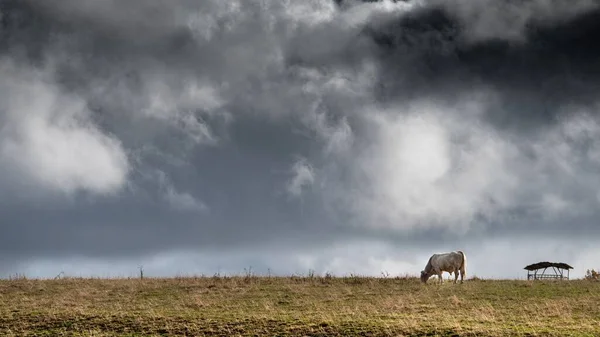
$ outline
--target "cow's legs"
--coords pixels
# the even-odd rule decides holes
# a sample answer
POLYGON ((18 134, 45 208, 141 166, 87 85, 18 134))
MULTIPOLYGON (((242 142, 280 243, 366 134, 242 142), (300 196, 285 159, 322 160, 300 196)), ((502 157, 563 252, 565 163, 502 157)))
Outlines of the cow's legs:
POLYGON ((461 283, 463 283, 464 277, 466 273, 466 270, 464 268, 460 271, 461 273, 460 272, 461 276, 460 274, 461 277, 461 283))
POLYGON ((458 269, 454 271, 455 278, 454 280, 454 284, 458 283, 457 282, 457 280, 459 275, 459 271, 458 269))

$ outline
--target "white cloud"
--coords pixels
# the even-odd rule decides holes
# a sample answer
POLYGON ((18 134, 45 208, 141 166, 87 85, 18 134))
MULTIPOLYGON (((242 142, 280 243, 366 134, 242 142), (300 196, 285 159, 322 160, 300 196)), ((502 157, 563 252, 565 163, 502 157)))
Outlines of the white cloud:
POLYGON ((467 124, 451 116, 461 115, 477 116, 480 108, 473 104, 456 107, 441 106, 434 103, 415 103, 403 111, 370 111, 369 116, 378 137, 354 160, 355 180, 351 183, 360 188, 352 188, 353 193, 341 192, 346 200, 355 207, 355 212, 368 226, 412 229, 417 227, 438 226, 464 230, 468 229, 470 219, 477 212, 488 212, 488 208, 508 206, 512 193, 518 184, 518 177, 509 174, 508 163, 515 150, 512 144, 496 137, 493 131, 475 124, 467 124), (497 206, 489 206, 489 198, 494 198, 497 206))
POLYGON ((198 200, 188 193, 176 191, 172 186, 168 186, 166 191, 165 198, 171 207, 177 210, 186 211, 198 212, 202 213, 207 212, 209 208, 202 202, 198 200))
POLYGON ((189 193, 180 191, 175 187, 166 173, 160 170, 155 170, 145 174, 146 179, 157 182, 161 200, 174 210, 185 212, 205 213, 209 211, 209 207, 206 204, 189 193))
MULTIPOLYGON (((456 105, 438 103, 432 100, 416 102, 388 110, 368 110, 364 115, 374 133, 373 139, 354 152, 355 156, 344 165, 352 172, 352 179, 340 179, 333 186, 334 192, 325 191, 329 199, 350 215, 356 225, 369 227, 390 228, 402 231, 430 228, 452 229, 455 234, 475 229, 481 224, 474 221, 479 215, 493 221, 504 221, 506 214, 519 209, 526 209, 541 221, 550 221, 588 214, 596 202, 597 191, 600 185, 592 179, 592 168, 600 164, 598 152, 600 146, 598 121, 587 114, 575 113, 554 126, 543 129, 537 134, 516 138, 509 133, 500 133, 490 125, 481 121, 487 109, 495 103, 494 95, 468 96, 456 105)), ((332 170, 322 172, 323 180, 329 181, 329 189, 339 173, 338 165, 332 170)))
POLYGON ((387 243, 367 240, 362 241, 352 240, 354 241, 333 244, 321 250, 318 255, 311 252, 304 252, 294 257, 295 265, 301 266, 306 271, 311 269, 321 276, 327 273, 339 276, 359 275, 370 276, 380 276, 387 275, 391 277, 409 275, 417 276, 422 267, 422 261, 427 261, 428 257, 412 247, 405 247, 399 249, 387 243))
POLYGON ((227 122, 231 121, 232 117, 229 112, 219 110, 225 103, 223 98, 218 91, 214 87, 207 83, 199 84, 197 81, 191 80, 189 82, 183 83, 181 88, 171 88, 167 84, 157 81, 147 85, 148 97, 148 107, 142 110, 145 116, 161 120, 182 131, 194 144, 213 145, 217 143, 218 139, 215 134, 211 131, 210 127, 201 117, 208 117, 219 116, 227 122))
POLYGON ((294 21, 298 21, 307 24, 316 24, 331 21, 336 11, 335 4, 333 1, 314 0, 307 0, 302 2, 290 1, 282 1, 284 4, 284 14, 294 21))
POLYGON ((11 181, 6 183, 34 189, 43 189, 71 194, 78 191, 86 191, 99 194, 115 193, 125 184, 129 170, 129 165, 127 155, 116 138, 105 134, 93 124, 85 104, 79 97, 62 93, 45 74, 16 67, 12 63, 3 61, 0 65, 0 90, 2 97, 0 104, 0 117, 3 123, 0 133, 0 169, 9 173, 11 181))
POLYGON ((291 196, 298 197, 302 194, 304 188, 309 187, 314 183, 315 179, 315 174, 313 169, 311 165, 304 159, 300 158, 292 165, 291 172, 292 176, 288 183, 286 187, 288 192, 291 196))

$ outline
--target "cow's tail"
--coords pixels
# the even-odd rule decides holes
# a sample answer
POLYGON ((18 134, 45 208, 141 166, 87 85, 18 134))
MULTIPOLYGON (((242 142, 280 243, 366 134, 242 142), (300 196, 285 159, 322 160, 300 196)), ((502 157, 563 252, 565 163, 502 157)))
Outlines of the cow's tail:
POLYGON ((466 273, 466 269, 467 261, 466 255, 461 251, 456 251, 462 255, 462 260, 461 265, 459 269, 460 269, 462 273, 466 273))

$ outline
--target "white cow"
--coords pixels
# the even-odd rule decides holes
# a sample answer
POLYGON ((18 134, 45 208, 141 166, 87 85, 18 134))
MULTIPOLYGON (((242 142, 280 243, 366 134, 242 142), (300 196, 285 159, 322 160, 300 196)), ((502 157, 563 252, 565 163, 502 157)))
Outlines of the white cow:
POLYGON ((466 255, 461 251, 448 252, 450 253, 433 254, 430 258, 425 268, 421 273, 421 282, 426 283, 429 278, 434 275, 438 275, 439 281, 441 283, 443 282, 442 277, 443 272, 455 273, 455 278, 454 283, 457 282, 459 270, 462 284, 466 271, 466 255))

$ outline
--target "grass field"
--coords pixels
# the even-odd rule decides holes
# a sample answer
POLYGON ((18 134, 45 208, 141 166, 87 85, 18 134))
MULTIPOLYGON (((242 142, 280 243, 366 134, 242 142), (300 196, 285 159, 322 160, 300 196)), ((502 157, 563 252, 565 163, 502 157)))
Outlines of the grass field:
POLYGON ((87 279, 33 280, 21 279, 0 281, 0 336, 160 336, 168 335, 207 336, 509 336, 600 336, 600 282, 580 280, 547 282, 486 280, 470 279, 461 285, 448 282, 437 286, 433 279, 425 286, 415 278, 378 278, 356 277, 333 278, 313 277, 242 277, 175 278, 167 279, 87 279))

